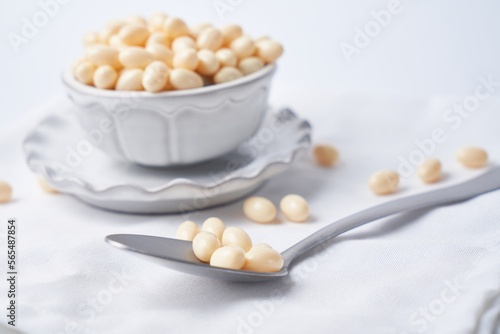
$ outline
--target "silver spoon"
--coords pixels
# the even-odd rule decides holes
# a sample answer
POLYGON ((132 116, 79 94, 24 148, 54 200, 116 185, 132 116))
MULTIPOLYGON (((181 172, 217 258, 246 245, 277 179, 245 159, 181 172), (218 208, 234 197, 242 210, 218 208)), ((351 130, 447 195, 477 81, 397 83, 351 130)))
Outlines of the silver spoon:
POLYGON ((192 242, 168 238, 142 235, 122 234, 110 235, 105 238, 106 242, 118 248, 127 250, 172 269, 191 274, 228 281, 249 282, 255 282, 264 281, 286 276, 291 263, 299 256, 326 241, 347 231, 378 219, 406 211, 451 203, 468 199, 500 188, 500 167, 494 167, 479 176, 467 181, 451 186, 427 192, 393 200, 370 208, 341 219, 319 230, 283 252, 284 266, 279 272, 271 273, 224 269, 211 266, 198 260, 192 250, 192 242))

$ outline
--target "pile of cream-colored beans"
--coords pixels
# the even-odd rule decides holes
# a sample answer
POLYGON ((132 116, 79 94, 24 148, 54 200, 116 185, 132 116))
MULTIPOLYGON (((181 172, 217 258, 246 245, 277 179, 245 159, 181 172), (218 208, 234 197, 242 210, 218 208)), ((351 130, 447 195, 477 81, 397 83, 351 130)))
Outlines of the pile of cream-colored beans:
POLYGON ((84 35, 85 56, 75 61, 72 68, 74 76, 80 82, 103 89, 113 89, 123 91, 144 91, 155 92, 189 89, 231 81, 254 72, 276 61, 284 51, 282 45, 265 36, 253 40, 237 25, 228 25, 218 29, 209 24, 201 24, 190 27, 181 19, 157 12, 147 20, 137 15, 132 15, 120 20, 109 20, 100 32, 90 32, 84 35))
POLYGON ((183 240, 192 241, 192 246, 194 254, 200 261, 208 263, 212 266, 228 269, 257 271, 262 272, 279 272, 283 266, 283 259, 280 253, 267 244, 261 243, 253 245, 250 237, 244 230, 238 227, 226 227, 223 221, 216 217, 212 217, 205 220, 200 229, 197 224, 192 221, 185 221, 178 227, 176 237, 183 240))

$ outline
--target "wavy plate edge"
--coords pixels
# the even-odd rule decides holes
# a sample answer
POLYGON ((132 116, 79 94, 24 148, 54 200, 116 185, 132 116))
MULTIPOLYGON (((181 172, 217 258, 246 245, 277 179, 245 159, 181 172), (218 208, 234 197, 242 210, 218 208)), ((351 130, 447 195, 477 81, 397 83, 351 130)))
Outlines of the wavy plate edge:
MULTIPOLYGON (((293 118, 299 120, 298 128, 305 132, 295 143, 295 147, 288 157, 270 161, 251 175, 245 176, 229 176, 221 180, 205 185, 198 184, 188 179, 178 178, 168 181, 165 185, 161 186, 157 189, 151 190, 145 188, 141 186, 130 184, 119 184, 101 189, 97 189, 79 177, 68 177, 61 180, 57 180, 52 177, 48 171, 47 166, 32 161, 33 152, 30 149, 30 140, 36 132, 35 131, 45 120, 51 117, 51 114, 38 123, 32 131, 27 135, 22 144, 26 162, 31 171, 44 177, 50 185, 65 185, 60 188, 71 187, 79 187, 87 192, 87 196, 102 196, 115 191, 122 190, 136 192, 147 195, 153 195, 157 194, 181 187, 187 187, 202 191, 221 187, 229 183, 233 182, 254 180, 260 178, 265 174, 276 168, 291 165, 300 152, 310 147, 312 127, 308 121, 299 117, 290 108, 286 107, 277 109, 281 111, 286 110, 293 118)), ((65 193, 78 196, 83 194, 72 191, 61 191, 65 193)))

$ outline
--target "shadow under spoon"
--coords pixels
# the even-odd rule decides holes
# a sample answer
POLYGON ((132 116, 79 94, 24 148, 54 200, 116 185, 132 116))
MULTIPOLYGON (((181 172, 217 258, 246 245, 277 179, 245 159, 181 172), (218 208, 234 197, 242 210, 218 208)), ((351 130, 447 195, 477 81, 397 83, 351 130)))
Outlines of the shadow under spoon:
POLYGON ((106 236, 105 241, 115 247, 129 251, 144 258, 158 263, 169 268, 190 274, 229 281, 246 282, 254 282, 265 281, 286 276, 291 263, 299 256, 328 240, 352 229, 388 216, 406 211, 447 204, 465 200, 500 188, 500 167, 493 167, 482 174, 470 180, 457 184, 427 192, 396 199, 361 211, 332 223, 314 233, 283 252, 284 265, 280 271, 275 273, 255 272, 251 271, 224 269, 211 266, 198 260, 192 250, 192 242, 182 240, 160 237, 129 234, 118 234, 106 236))

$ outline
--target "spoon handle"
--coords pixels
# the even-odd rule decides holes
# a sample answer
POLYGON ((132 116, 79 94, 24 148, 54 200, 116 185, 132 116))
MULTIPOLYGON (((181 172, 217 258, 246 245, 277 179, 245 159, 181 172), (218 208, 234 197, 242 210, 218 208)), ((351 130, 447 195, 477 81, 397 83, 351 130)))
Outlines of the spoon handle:
POLYGON ((500 167, 494 167, 479 176, 468 181, 451 186, 390 201, 364 210, 339 220, 319 230, 283 252, 282 255, 284 259, 284 267, 286 267, 298 256, 326 241, 345 232, 373 221, 401 212, 445 204, 468 199, 484 193, 492 191, 500 188, 500 167))

